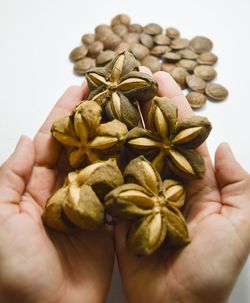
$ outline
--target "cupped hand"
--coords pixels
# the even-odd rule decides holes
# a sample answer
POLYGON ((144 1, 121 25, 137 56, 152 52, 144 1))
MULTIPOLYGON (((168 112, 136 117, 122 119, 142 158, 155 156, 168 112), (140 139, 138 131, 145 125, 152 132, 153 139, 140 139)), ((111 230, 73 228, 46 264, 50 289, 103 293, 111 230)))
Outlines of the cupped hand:
MULTIPOLYGON (((137 257, 132 255, 126 247, 125 239, 128 226, 128 222, 118 222, 115 229, 118 261, 125 293, 130 303, 144 302, 149 303, 212 303, 221 303, 226 302, 250 250, 250 175, 244 171, 235 159, 228 145, 224 143, 217 148, 214 163, 211 161, 208 150, 205 144, 198 148, 199 153, 204 157, 206 165, 206 173, 204 179, 191 181, 188 186, 187 199, 184 214, 187 221, 191 243, 179 250, 161 250, 148 257, 137 257)), ((180 119, 194 115, 181 90, 168 73, 159 72, 154 75, 159 85, 159 95, 169 97, 178 106, 180 119)), ((146 104, 143 109, 145 116, 150 104, 146 104)), ((217 129, 213 131, 221 131, 217 129)))
POLYGON ((67 235, 44 228, 41 218, 46 201, 51 194, 61 184, 68 168, 64 159, 64 154, 50 134, 50 127, 54 121, 69 114, 75 106, 87 93, 87 87, 85 83, 82 87, 74 86, 69 88, 57 103, 38 133, 32 142, 28 137, 22 136, 19 141, 13 154, 0 168, 0 302, 63 303, 73 303, 84 302, 95 303, 104 302, 109 287, 112 274, 114 253, 112 231, 104 230, 97 232, 81 232, 67 235))

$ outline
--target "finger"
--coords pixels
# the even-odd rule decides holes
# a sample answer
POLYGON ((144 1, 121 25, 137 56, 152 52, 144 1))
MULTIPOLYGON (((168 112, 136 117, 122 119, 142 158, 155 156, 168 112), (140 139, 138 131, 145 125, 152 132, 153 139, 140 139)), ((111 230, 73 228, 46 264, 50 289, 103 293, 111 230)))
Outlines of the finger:
MULTIPOLYGON (((174 79, 173 79, 171 75, 166 72, 161 71, 154 74, 153 76, 158 83, 158 95, 161 96, 165 96, 169 98, 176 105, 178 109, 178 116, 181 118, 187 118, 191 117, 195 114, 194 113, 190 106, 181 89, 174 79)), ((196 149, 202 155, 205 160, 207 165, 211 167, 213 167, 209 152, 205 143, 204 143, 196 149)))
POLYGON ((60 148, 56 142, 51 135, 50 130, 53 123, 54 122, 62 117, 69 115, 74 108, 87 94, 88 90, 86 82, 81 86, 73 86, 69 87, 53 108, 46 120, 38 132, 34 139, 34 143, 36 152, 36 165, 41 166, 45 166, 51 168, 53 168, 57 161, 60 150, 60 148))
POLYGON ((230 185, 244 181, 249 179, 249 175, 241 166, 237 161, 235 158, 233 153, 228 143, 223 143, 221 144, 220 144, 216 151, 215 156, 215 171, 216 177, 220 187, 222 188, 227 186, 230 185))
POLYGON ((26 136, 21 136, 13 153, 8 159, 0 168, 0 193, 1 191, 0 200, 1 205, 4 201, 5 206, 3 210, 1 207, 0 215, 6 215, 6 211, 9 212, 10 208, 5 208, 7 207, 6 202, 11 205, 11 211, 13 207, 14 208, 19 211, 17 207, 17 203, 19 203, 24 190, 27 183, 30 177, 34 163, 35 156, 33 142, 26 136))

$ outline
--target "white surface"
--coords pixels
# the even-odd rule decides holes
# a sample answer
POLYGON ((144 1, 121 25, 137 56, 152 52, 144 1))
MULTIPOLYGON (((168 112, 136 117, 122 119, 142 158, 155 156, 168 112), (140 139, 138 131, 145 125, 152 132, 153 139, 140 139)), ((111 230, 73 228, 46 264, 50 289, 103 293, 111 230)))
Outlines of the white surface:
MULTIPOLYGON (((209 102, 204 110, 198 112, 207 116, 213 124, 213 130, 208 140, 209 149, 213 155, 217 145, 223 141, 228 141, 234 151, 236 156, 245 168, 250 171, 249 117, 250 101, 248 96, 250 63, 248 56, 250 52, 249 36, 250 22, 249 14, 250 10, 250 2, 246 0, 234 1, 230 0, 190 1, 183 0, 175 1, 145 1, 125 1, 45 0, 41 1, 27 0, 0 0, 0 102, 1 106, 0 133, 1 146, 0 151, 0 162, 4 161, 12 151, 19 137, 23 133, 33 137, 57 99, 70 84, 81 84, 82 78, 75 76, 72 71, 72 64, 68 60, 68 55, 72 48, 79 45, 82 33, 93 32, 96 25, 102 23, 108 23, 113 16, 122 12, 130 14, 132 21, 144 24, 151 22, 157 22, 164 27, 174 26, 180 29, 183 37, 191 38, 196 35, 204 35, 210 37, 214 43, 214 51, 220 58, 216 68, 218 74, 217 81, 229 88, 230 96, 226 101, 217 104, 209 102), (244 128, 243 135, 239 135, 244 128)), ((250 280, 250 265, 246 265, 231 298, 230 303, 245 303, 250 302, 250 292, 248 287, 250 280)), ((126 302, 123 296, 118 274, 116 270, 107 303, 121 302, 126 302)))

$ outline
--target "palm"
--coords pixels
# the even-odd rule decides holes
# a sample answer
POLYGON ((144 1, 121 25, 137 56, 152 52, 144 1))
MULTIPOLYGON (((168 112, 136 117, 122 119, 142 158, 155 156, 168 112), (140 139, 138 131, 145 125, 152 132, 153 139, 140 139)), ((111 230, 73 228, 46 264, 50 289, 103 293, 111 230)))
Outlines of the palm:
MULTIPOLYGON (((187 200, 184 211, 187 222, 191 240, 190 244, 184 248, 177 251, 161 249, 152 256, 140 258, 132 256, 126 248, 124 236, 128 227, 126 223, 122 222, 116 227, 116 242, 119 265, 126 294, 130 302, 167 303, 195 302, 211 302, 212 297, 214 302, 224 302, 229 295, 236 278, 242 266, 248 255, 250 243, 248 233, 249 229, 248 214, 246 207, 250 198, 250 190, 243 197, 244 188, 249 188, 250 183, 248 173, 243 173, 236 164, 226 160, 226 148, 222 146, 217 150, 215 169, 211 161, 206 147, 202 146, 199 151, 205 159, 207 170, 205 177, 201 180, 190 182, 187 195, 187 200)), ((170 96, 178 105, 182 116, 189 116, 190 112, 185 104, 185 100, 180 91, 168 76, 163 76, 167 78, 164 83, 168 86, 165 90, 160 86, 159 94, 170 96)), ((156 75, 159 84, 163 83, 162 75, 156 75)))
POLYGON ((34 140, 35 155, 31 141, 25 152, 28 166, 22 180, 18 178, 12 180, 17 190, 10 198, 16 202, 1 204, 1 229, 0 233, 1 243, 1 252, 0 261, 2 269, 1 279, 5 285, 5 295, 14 302, 22 295, 27 298, 27 302, 83 302, 103 302, 108 289, 112 273, 114 252, 111 232, 107 230, 91 233, 83 232, 67 235, 51 230, 46 231, 42 223, 41 216, 46 200, 56 188, 61 183, 67 167, 56 165, 63 161, 57 161, 63 154, 47 134, 47 130, 42 129, 34 140), (36 164, 31 163, 34 156, 36 164), (21 191, 24 186, 26 191, 21 191))

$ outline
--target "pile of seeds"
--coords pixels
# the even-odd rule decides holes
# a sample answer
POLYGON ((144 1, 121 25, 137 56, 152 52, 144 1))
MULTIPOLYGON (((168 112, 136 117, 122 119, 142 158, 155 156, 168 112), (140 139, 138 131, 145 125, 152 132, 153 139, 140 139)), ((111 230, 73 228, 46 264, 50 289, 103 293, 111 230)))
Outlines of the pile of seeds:
POLYGON ((211 40, 202 36, 197 36, 191 39, 181 38, 179 29, 169 27, 164 30, 159 24, 151 23, 144 26, 136 23, 131 23, 130 16, 123 14, 119 14, 112 19, 110 25, 104 24, 98 25, 95 29, 95 33, 87 33, 82 36, 82 45, 73 49, 70 55, 70 59, 75 62, 74 69, 75 73, 79 75, 84 75, 90 69, 97 66, 103 66, 109 62, 119 53, 123 51, 130 51, 135 57, 140 65, 148 66, 152 72, 163 71, 169 72, 182 89, 188 89, 187 98, 192 108, 200 108, 205 105, 207 98, 217 101, 223 100, 227 97, 228 93, 227 89, 220 84, 210 83, 210 81, 216 79, 217 73, 213 66, 217 62, 218 58, 215 54, 211 52, 213 45, 211 40))

